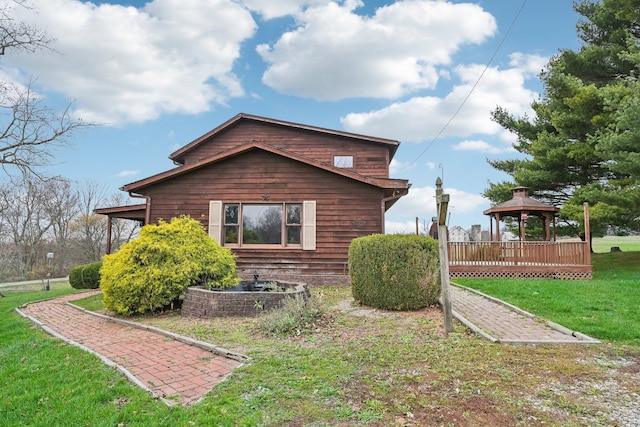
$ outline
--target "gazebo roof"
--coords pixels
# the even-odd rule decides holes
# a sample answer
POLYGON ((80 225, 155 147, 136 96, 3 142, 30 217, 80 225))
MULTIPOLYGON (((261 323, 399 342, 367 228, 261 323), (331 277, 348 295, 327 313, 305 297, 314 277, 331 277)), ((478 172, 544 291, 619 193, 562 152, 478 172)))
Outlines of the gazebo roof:
POLYGON ((559 208, 538 201, 529 197, 529 187, 517 187, 513 189, 513 199, 483 211, 483 214, 490 215, 499 213, 502 216, 519 216, 523 213, 532 214, 541 214, 544 212, 558 212, 559 208))

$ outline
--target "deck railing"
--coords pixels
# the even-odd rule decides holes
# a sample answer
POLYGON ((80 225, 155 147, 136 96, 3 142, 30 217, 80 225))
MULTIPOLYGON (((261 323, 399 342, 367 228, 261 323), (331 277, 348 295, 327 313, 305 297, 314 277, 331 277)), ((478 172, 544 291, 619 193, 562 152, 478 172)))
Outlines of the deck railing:
POLYGON ((528 241, 524 242, 516 241, 493 241, 491 242, 448 242, 449 265, 454 266, 487 265, 504 266, 548 266, 552 265, 591 266, 590 249, 587 242, 536 242, 528 241))

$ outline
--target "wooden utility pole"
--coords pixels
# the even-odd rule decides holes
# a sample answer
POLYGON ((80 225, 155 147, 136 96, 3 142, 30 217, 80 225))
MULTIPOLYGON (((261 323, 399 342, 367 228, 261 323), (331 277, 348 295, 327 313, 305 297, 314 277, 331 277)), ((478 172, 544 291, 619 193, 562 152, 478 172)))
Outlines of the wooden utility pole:
POLYGON ((449 286, 450 279, 448 259, 448 236, 446 223, 449 198, 449 194, 443 194, 442 185, 442 180, 438 177, 436 181, 436 196, 438 216, 438 232, 439 254, 441 278, 441 296, 443 308, 445 332, 447 335, 453 331, 452 314, 449 286))

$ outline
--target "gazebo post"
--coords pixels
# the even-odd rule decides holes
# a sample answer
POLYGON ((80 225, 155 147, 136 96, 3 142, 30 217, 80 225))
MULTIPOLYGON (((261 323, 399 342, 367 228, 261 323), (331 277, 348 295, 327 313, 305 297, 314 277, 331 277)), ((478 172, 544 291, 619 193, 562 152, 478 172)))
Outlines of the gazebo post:
POLYGON ((545 212, 546 213, 543 213, 544 222, 545 240, 546 241, 551 241, 550 230, 550 221, 549 214, 545 212))
POLYGON ((493 242, 493 215, 489 215, 489 240, 493 242))

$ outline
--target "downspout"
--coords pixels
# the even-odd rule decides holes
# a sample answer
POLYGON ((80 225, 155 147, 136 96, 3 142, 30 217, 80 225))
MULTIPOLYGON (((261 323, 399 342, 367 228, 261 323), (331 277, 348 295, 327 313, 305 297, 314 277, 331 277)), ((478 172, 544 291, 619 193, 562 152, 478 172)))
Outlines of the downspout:
POLYGON ((142 198, 146 200, 145 217, 145 225, 149 224, 150 222, 150 215, 151 201, 151 197, 145 195, 135 194, 131 192, 129 192, 129 197, 134 198, 142 198))
POLYGON ((381 202, 381 234, 385 234, 385 223, 384 219, 386 210, 385 208, 386 202, 395 199, 397 199, 407 194, 408 194, 409 189, 407 188, 401 191, 395 188, 391 196, 382 199, 381 202))

